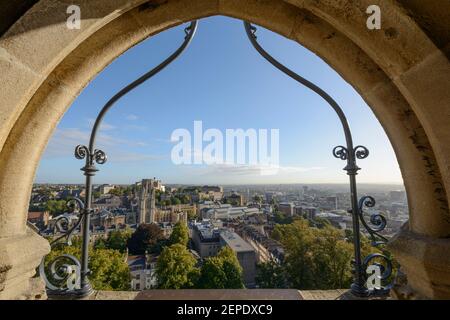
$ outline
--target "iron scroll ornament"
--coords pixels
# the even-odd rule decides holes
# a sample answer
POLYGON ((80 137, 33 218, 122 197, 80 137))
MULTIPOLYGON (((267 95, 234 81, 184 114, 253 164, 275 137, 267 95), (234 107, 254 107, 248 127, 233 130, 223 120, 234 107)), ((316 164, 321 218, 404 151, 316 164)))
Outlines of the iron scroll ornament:
POLYGON ((351 201, 351 210, 348 211, 352 214, 353 243, 354 251, 353 270, 354 278, 351 288, 351 292, 358 296, 367 296, 373 294, 380 295, 389 293, 390 285, 380 287, 375 289, 367 287, 368 283, 368 276, 367 272, 370 265, 374 265, 381 270, 381 274, 378 280, 385 281, 390 278, 392 271, 392 264, 389 258, 385 255, 377 253, 372 254, 362 260, 361 256, 360 221, 371 236, 379 240, 371 243, 380 246, 388 240, 378 233, 383 230, 386 225, 386 220, 382 215, 378 214, 371 218, 371 223, 375 226, 372 229, 366 222, 363 215, 362 204, 367 205, 376 203, 372 197, 364 197, 358 201, 356 178, 357 173, 360 169, 356 163, 356 159, 364 159, 368 157, 369 151, 366 147, 359 145, 354 148, 351 131, 344 113, 342 109, 334 99, 322 89, 310 81, 304 78, 282 64, 261 47, 257 40, 256 32, 257 28, 244 20, 244 27, 247 35, 252 45, 261 55, 264 58, 275 67, 302 85, 313 91, 324 99, 332 108, 336 113, 341 123, 345 136, 346 146, 338 146, 333 149, 333 155, 337 158, 347 161, 347 165, 343 168, 347 173, 349 177, 351 201), (379 263, 381 259, 385 263, 379 263))
MULTIPOLYGON (((46 261, 46 257, 43 258, 39 266, 39 275, 45 281, 48 296, 62 296, 67 294, 80 288, 80 275, 81 265, 79 260, 75 256, 68 254, 63 254, 54 258, 50 261, 46 261)), ((67 206, 70 213, 78 212, 77 222, 72 226, 69 218, 64 215, 58 217, 55 222, 55 228, 59 235, 49 243, 52 249, 62 246, 72 246, 72 238, 75 233, 80 231, 80 227, 85 216, 84 211, 84 204, 82 200, 78 198, 74 198, 67 201, 67 206)))
MULTIPOLYGON (((158 65, 125 87, 117 93, 103 106, 96 119, 91 132, 88 146, 80 145, 76 146, 74 153, 76 159, 85 159, 85 165, 80 170, 84 172, 85 178, 85 189, 86 195, 83 203, 80 199, 75 200, 78 204, 82 204, 78 221, 76 225, 61 236, 57 240, 61 239, 67 235, 68 239, 65 244, 70 246, 70 238, 76 229, 81 229, 82 238, 81 257, 81 262, 74 256, 65 254, 55 258, 54 260, 46 264, 43 259, 40 268, 40 274, 46 282, 47 295, 67 296, 69 298, 82 298, 90 295, 93 291, 88 278, 90 271, 88 267, 89 255, 90 231, 90 216, 92 213, 91 205, 92 201, 92 178, 98 170, 95 164, 104 164, 107 160, 107 156, 105 152, 95 148, 95 141, 98 130, 105 115, 117 101, 161 71, 182 54, 191 42, 195 34, 198 22, 194 20, 184 30, 185 35, 184 40, 180 46, 171 55, 158 65), (46 265, 50 266, 48 269, 46 272, 46 265), (50 275, 50 279, 46 275, 50 275)), ((56 244, 56 240, 52 242, 56 244)))

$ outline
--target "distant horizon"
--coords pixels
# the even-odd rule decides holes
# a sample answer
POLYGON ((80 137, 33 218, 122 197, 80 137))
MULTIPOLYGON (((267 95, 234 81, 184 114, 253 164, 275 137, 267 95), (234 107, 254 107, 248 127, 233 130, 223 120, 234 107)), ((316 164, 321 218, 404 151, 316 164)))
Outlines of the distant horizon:
MULTIPOLYGON (((258 184, 254 183, 229 183, 225 184, 221 183, 166 183, 162 180, 157 178, 157 180, 161 180, 164 186, 172 185, 201 186, 242 186, 261 186, 284 185, 336 185, 343 186, 348 185, 348 183, 342 182, 338 182, 322 183, 318 182, 312 183, 261 183, 258 184)), ((365 185, 388 186, 400 186, 404 189, 404 184, 400 183, 373 183, 361 182, 356 185, 365 185)), ((34 185, 84 185, 84 182, 78 183, 44 182, 35 182, 34 185)), ((143 178, 139 180, 132 183, 116 183, 112 182, 108 183, 93 183, 93 185, 131 185, 144 179, 153 179, 151 178, 143 178)))

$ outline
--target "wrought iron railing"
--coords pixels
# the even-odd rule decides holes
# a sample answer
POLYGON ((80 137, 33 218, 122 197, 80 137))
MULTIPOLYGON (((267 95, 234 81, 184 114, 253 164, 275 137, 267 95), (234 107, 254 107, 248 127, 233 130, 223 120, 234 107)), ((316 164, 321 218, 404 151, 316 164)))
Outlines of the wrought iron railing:
MULTIPOLYGON (((370 154, 367 148, 359 145, 354 147, 350 128, 343 111, 334 99, 319 87, 286 67, 275 59, 262 48, 257 41, 256 27, 247 22, 243 22, 248 37, 254 48, 271 64, 290 77, 318 94, 333 108, 341 122, 345 137, 346 145, 333 148, 333 155, 346 162, 345 170, 349 177, 351 200, 351 207, 353 236, 354 256, 353 264, 354 280, 351 286, 351 292, 358 296, 379 295, 384 295, 389 292, 390 286, 388 282, 392 272, 392 264, 388 256, 381 253, 374 253, 362 258, 361 251, 360 222, 367 231, 374 246, 381 247, 388 240, 379 233, 386 227, 386 220, 382 215, 377 213, 370 216, 370 222, 366 222, 363 208, 375 206, 375 200, 369 196, 365 196, 358 200, 356 180, 356 175, 360 169, 356 163, 356 159, 364 159, 370 154), (367 284, 368 276, 367 271, 371 265, 377 267, 381 272, 379 277, 383 284, 376 288, 368 288, 367 284)), ((80 159, 85 159, 85 166, 81 169, 86 177, 85 181, 86 191, 84 202, 79 199, 75 199, 69 203, 73 209, 77 209, 79 213, 77 223, 71 228, 62 226, 70 224, 62 218, 56 225, 62 235, 52 241, 52 246, 70 244, 70 240, 76 230, 82 234, 81 263, 76 257, 69 255, 64 255, 57 257, 50 262, 43 260, 40 267, 40 274, 46 282, 48 295, 60 295, 74 297, 85 297, 91 293, 92 289, 88 279, 89 271, 88 267, 90 234, 89 232, 92 196, 92 178, 98 170, 94 164, 105 164, 107 157, 104 151, 95 149, 95 138, 104 116, 117 101, 132 90, 152 77, 163 69, 173 61, 184 51, 191 41, 197 28, 197 21, 193 21, 185 30, 185 38, 183 43, 176 51, 160 64, 121 90, 107 102, 100 112, 93 126, 88 146, 79 145, 75 149, 75 158, 80 159)))
POLYGON ((92 129, 88 146, 80 145, 76 146, 75 151, 75 157, 78 159, 85 159, 85 166, 81 168, 85 176, 85 196, 84 203, 79 199, 74 199, 79 206, 79 218, 77 224, 71 229, 62 232, 63 234, 51 243, 52 247, 59 245, 61 240, 66 239, 63 244, 70 244, 70 240, 74 232, 81 227, 82 240, 81 257, 81 262, 75 257, 71 255, 63 255, 52 260, 54 261, 48 262, 44 258, 40 266, 40 275, 45 280, 47 288, 47 294, 50 296, 62 296, 85 297, 92 293, 92 289, 88 278, 89 272, 88 263, 89 259, 90 227, 90 217, 92 213, 91 205, 92 203, 92 178, 98 170, 94 163, 103 164, 108 160, 105 152, 95 148, 95 142, 97 133, 101 123, 105 115, 116 102, 128 93, 161 71, 178 57, 187 47, 191 41, 195 33, 197 26, 197 21, 192 21, 188 27, 184 29, 185 33, 185 37, 183 42, 180 47, 161 63, 121 90, 108 101, 101 110, 96 120, 92 129))

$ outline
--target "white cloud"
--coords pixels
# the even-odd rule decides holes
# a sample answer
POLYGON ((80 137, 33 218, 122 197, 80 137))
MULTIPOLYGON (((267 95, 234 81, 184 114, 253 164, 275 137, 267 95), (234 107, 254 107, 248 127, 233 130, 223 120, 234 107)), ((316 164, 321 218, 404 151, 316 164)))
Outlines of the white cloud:
POLYGON ((141 154, 137 153, 125 152, 115 152, 113 151, 110 158, 114 161, 117 162, 131 162, 136 161, 155 160, 159 160, 164 159, 164 156, 156 155, 141 154))
MULTIPOLYGON (((48 145, 43 157, 45 158, 66 157, 72 155, 76 146, 79 145, 86 145, 89 143, 90 131, 84 131, 77 128, 57 128, 48 145)), ((129 152, 123 149, 124 146, 145 147, 149 145, 144 142, 117 138, 100 132, 97 137, 96 142, 96 147, 101 149, 106 152, 111 161, 130 161, 153 160, 163 158, 160 156, 129 152)))
POLYGON ((137 116, 133 114, 130 114, 126 116, 126 119, 132 121, 134 121, 138 119, 138 116, 137 116))
POLYGON ((326 169, 323 167, 312 167, 290 166, 257 165, 246 165, 224 164, 215 164, 211 165, 199 167, 191 166, 184 166, 200 171, 199 174, 208 175, 214 175, 227 177, 234 176, 247 176, 266 175, 285 176, 319 170, 326 169))
MULTIPOLYGON (((116 126, 109 124, 105 122, 102 122, 100 125, 100 131, 107 131, 111 130, 116 129, 116 126)), ((95 119, 89 118, 88 121, 89 126, 93 126, 95 122, 95 119)))

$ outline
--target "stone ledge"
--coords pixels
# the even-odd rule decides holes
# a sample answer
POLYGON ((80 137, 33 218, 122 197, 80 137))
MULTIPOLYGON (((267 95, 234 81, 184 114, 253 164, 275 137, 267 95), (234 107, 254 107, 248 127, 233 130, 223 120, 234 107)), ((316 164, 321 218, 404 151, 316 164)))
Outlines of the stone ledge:
POLYGON ((153 289, 155 290, 133 291, 97 291, 87 299, 92 300, 356 300, 379 299, 384 298, 363 298, 357 297, 350 293, 348 289, 324 290, 307 290, 285 289, 191 289, 165 290, 153 289))
POLYGON ((97 291, 88 299, 92 300, 303 300, 302 296, 298 290, 292 289, 181 289, 177 290, 161 289, 157 289, 153 290, 147 290, 138 292, 116 291, 97 291))
POLYGON ((450 239, 442 238, 432 238, 414 233, 409 230, 408 224, 404 224, 400 232, 395 235, 388 244, 388 248, 393 254, 396 260, 400 263, 402 271, 408 276, 402 283, 397 282, 396 288, 393 290, 394 297, 401 299, 450 299, 450 239))
POLYGON ((26 234, 16 237, 0 238, 0 299, 35 299, 45 298, 44 287, 42 281, 38 278, 32 278, 35 274, 35 270, 40 263, 43 256, 50 252, 50 247, 48 241, 38 235, 28 228, 26 234))

